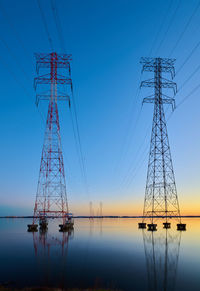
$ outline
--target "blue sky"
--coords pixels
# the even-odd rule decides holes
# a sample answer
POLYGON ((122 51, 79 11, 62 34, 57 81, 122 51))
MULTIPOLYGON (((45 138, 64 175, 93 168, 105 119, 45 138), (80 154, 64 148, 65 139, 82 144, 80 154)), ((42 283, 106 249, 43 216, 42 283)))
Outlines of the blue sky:
MULTIPOLYGON (((200 6, 197 10, 198 1, 194 0, 141 1, 115 0, 99 1, 79 0, 67 1, 56 1, 67 53, 73 54, 72 75, 76 99, 81 139, 87 173, 89 194, 85 189, 78 161, 67 104, 59 104, 62 142, 70 209, 76 214, 88 214, 89 201, 93 201, 96 213, 102 200, 104 214, 141 214, 144 196, 153 109, 153 105, 147 104, 141 108, 142 98, 147 95, 144 89, 138 90, 140 80, 149 77, 141 73, 140 57, 144 56, 176 58, 177 81, 178 88, 185 84, 176 97, 177 104, 199 84, 200 70, 186 84, 185 82, 198 66, 200 57, 199 34, 200 6)), ((35 93, 33 87, 33 80, 35 76, 34 52, 51 52, 50 47, 38 5, 36 0, 22 1, 0 0, 0 75, 1 81, 0 114, 1 149, 0 154, 0 214, 31 214, 34 205, 44 133, 44 122, 40 115, 46 117, 47 104, 42 104, 38 111, 35 105, 35 93)), ((168 123, 168 130, 180 203, 184 213, 200 213, 199 182, 200 160, 199 155, 200 141, 199 88, 174 112, 168 123)), ((55 49, 58 53, 62 52, 49 0, 40 0, 41 5, 55 49)))

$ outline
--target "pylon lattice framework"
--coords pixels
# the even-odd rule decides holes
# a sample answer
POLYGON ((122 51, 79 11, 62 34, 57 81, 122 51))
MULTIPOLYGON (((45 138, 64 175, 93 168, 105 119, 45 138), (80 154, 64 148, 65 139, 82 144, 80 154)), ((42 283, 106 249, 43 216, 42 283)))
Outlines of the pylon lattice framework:
POLYGON ((36 54, 36 70, 38 75, 35 79, 35 89, 37 90, 36 101, 37 106, 40 100, 44 100, 48 101, 48 109, 45 134, 41 160, 39 176, 34 211, 34 223, 37 219, 47 215, 54 216, 59 216, 63 218, 63 224, 65 222, 69 212, 67 199, 65 177, 63 158, 61 144, 60 130, 58 110, 58 100, 67 100, 70 102, 69 96, 67 93, 68 87, 72 85, 70 66, 71 55, 63 54, 59 54, 55 53, 41 54, 36 54), (45 70, 45 74, 39 75, 41 69, 45 70))
POLYGON ((151 216, 152 222, 155 217, 161 216, 166 218, 174 216, 180 218, 180 212, 176 186, 172 161, 168 137, 164 108, 163 104, 171 104, 174 110, 175 104, 175 100, 163 94, 162 89, 166 89, 169 88, 173 90, 174 96, 177 90, 176 83, 162 77, 162 73, 171 73, 172 80, 175 75, 174 65, 175 59, 157 58, 141 58, 141 63, 143 67, 142 71, 154 73, 154 78, 141 82, 141 87, 147 87, 154 88, 154 94, 143 99, 143 103, 154 103, 154 108, 153 121, 151 139, 146 186, 145 193, 144 208, 143 213, 144 219, 151 216))

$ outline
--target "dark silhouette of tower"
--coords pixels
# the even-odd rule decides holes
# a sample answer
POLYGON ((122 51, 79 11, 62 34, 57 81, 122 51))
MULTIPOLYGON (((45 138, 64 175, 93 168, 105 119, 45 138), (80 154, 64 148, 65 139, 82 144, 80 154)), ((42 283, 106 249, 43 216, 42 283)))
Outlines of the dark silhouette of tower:
POLYGON ((45 134, 41 160, 39 175, 34 212, 33 224, 29 226, 29 230, 33 230, 37 228, 36 221, 40 218, 40 226, 47 228, 46 216, 51 216, 62 217, 64 226, 69 216, 64 169, 63 157, 61 143, 59 118, 58 109, 58 101, 67 100, 70 106, 70 100, 69 96, 72 88, 72 84, 70 66, 71 55, 65 54, 58 54, 54 51, 53 53, 43 54, 36 54, 36 64, 37 76, 35 79, 35 89, 37 90, 36 101, 37 106, 42 99, 48 102, 48 109, 45 134))
POLYGON ((175 99, 163 93, 163 89, 172 89, 174 95, 176 94, 177 88, 176 83, 163 77, 164 74, 170 74, 173 80, 175 73, 174 65, 175 59, 157 58, 141 58, 141 64, 143 65, 142 72, 153 72, 155 77, 141 82, 141 87, 148 87, 154 89, 154 93, 150 96, 143 99, 143 103, 153 103, 154 105, 153 121, 151 139, 149 158, 145 195, 143 215, 143 223, 139 223, 139 227, 144 228, 146 227, 145 219, 151 217, 151 222, 148 226, 149 230, 156 230, 157 225, 153 223, 156 217, 165 217, 166 221, 163 226, 168 229, 170 225, 167 218, 171 217, 176 217, 180 220, 176 227, 181 230, 185 228, 185 224, 181 224, 180 217, 180 212, 176 186, 172 161, 169 143, 164 109, 163 105, 168 104, 172 105, 173 111, 175 107, 175 99))

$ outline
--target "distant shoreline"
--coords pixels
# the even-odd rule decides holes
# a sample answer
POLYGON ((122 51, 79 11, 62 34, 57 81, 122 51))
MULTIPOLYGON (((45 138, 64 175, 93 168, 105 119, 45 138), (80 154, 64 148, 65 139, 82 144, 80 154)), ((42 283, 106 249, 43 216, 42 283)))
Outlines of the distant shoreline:
MULTIPOLYGON (((73 216, 73 218, 93 218, 97 219, 96 218, 100 219, 105 218, 144 218, 144 216, 91 216, 93 217, 89 216, 73 216)), ((24 218, 33 218, 33 216, 0 216, 0 219, 7 218, 19 218, 17 219, 24 218)), ((179 217, 184 218, 200 218, 200 215, 186 215, 184 216, 184 215, 179 217)), ((156 216, 156 218, 167 218, 164 216, 156 216)), ((53 217, 49 216, 48 218, 62 218, 60 217, 53 217)), ((167 217, 170 218, 177 218, 177 216, 170 216, 172 217, 167 217)), ((145 217, 148 218, 152 218, 150 217, 145 217)))

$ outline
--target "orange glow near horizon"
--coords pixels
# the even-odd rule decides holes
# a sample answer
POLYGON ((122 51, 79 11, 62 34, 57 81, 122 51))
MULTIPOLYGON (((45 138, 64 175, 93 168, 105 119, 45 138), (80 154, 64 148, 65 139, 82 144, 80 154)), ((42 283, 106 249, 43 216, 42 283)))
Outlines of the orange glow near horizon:
MULTIPOLYGON (((110 203, 103 203, 103 215, 114 215, 119 216, 123 215, 132 216, 138 216, 142 215, 143 211, 143 201, 141 202, 133 203, 131 200, 131 203, 127 203, 127 200, 126 203, 115 203, 114 205, 110 203)), ((192 201, 188 199, 190 198, 184 200, 180 202, 180 211, 182 216, 193 215, 200 216, 200 198, 192 201)), ((73 205, 71 205, 72 212, 75 214, 79 215, 89 215, 89 207, 87 206, 80 207, 73 205)), ((99 207, 98 203, 94 203, 93 207, 94 213, 95 216, 96 214, 97 216, 99 207)))

